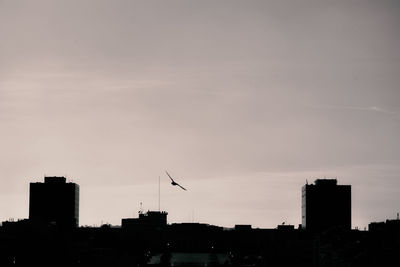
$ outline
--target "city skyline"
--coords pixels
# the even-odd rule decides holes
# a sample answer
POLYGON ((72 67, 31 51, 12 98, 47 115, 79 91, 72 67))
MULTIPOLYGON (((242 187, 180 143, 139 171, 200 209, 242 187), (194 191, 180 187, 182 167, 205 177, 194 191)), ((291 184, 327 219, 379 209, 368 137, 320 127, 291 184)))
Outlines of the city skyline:
MULTIPOLYGON (((71 227, 97 227, 104 225, 123 226, 124 220, 128 222, 132 220, 134 227, 145 214, 155 215, 156 221, 159 220, 158 214, 162 214, 164 224, 185 223, 198 223, 212 225, 212 223, 206 222, 194 221, 194 216, 191 221, 177 222, 167 222, 168 211, 161 209, 160 201, 161 191, 161 184, 159 179, 158 209, 150 209, 144 210, 142 201, 137 214, 138 218, 134 215, 128 218, 120 218, 121 223, 117 224, 112 224, 106 221, 102 221, 97 225, 80 225, 79 222, 79 200, 80 196, 79 191, 79 184, 69 181, 63 176, 44 176, 44 182, 31 182, 29 188, 29 216, 28 220, 48 224, 55 224, 61 227, 71 228, 71 227)), ((302 187, 301 209, 302 219, 301 223, 297 225, 298 229, 306 230, 310 232, 322 232, 335 227, 340 227, 347 231, 352 229, 361 230, 367 230, 367 226, 362 229, 357 226, 352 228, 352 204, 351 185, 338 184, 337 179, 325 178, 318 178, 309 185, 308 179, 302 187)), ((254 225, 249 222, 244 223, 238 222, 228 227, 225 225, 214 225, 220 227, 232 228, 242 225, 253 227, 254 225)), ((24 221, 28 218, 12 218, 4 222, 24 221)), ((277 224, 276 227, 286 225, 296 227, 296 226, 284 220, 281 224, 277 224)), ((381 223, 375 219, 367 224, 381 223)), ((399 212, 395 216, 399 221, 399 212)), ((386 220, 390 220, 394 218, 386 218, 386 220)))
MULTIPOLYGON (((107 266, 117 264, 121 266, 291 266, 334 266, 339 265, 360 266, 389 265, 395 261, 399 247, 400 221, 398 212, 396 218, 368 224, 368 229, 351 229, 351 185, 340 185, 336 179, 318 179, 312 184, 306 183, 302 188, 302 224, 297 227, 284 222, 271 229, 254 227, 250 225, 236 224, 231 228, 205 223, 168 223, 166 211, 140 211, 136 218, 121 218, 121 224, 116 226, 105 223, 98 226, 79 226, 79 185, 71 182, 66 183, 66 177, 52 176, 44 176, 44 182, 30 183, 29 219, 23 219, 16 221, 3 221, 0 226, 1 254, 0 262, 6 266, 30 266, 34 263, 46 266, 107 266)), ((177 185, 167 172, 173 186, 177 185)))
POLYGON ((119 224, 121 219, 136 216, 142 202, 145 210, 158 210, 158 184, 161 177, 161 209, 169 211, 169 222, 203 222, 230 227, 234 224, 251 224, 255 227, 272 228, 283 222, 295 225, 301 224, 301 186, 318 178, 337 178, 341 184, 352 184, 352 227, 364 228, 371 222, 394 218, 400 210, 400 91, 399 18, 400 6, 398 1, 315 1, 131 1, 12 1, 0 1, 0 221, 28 217, 28 183, 42 180, 43 176, 66 176, 81 186, 80 225, 119 224), (188 190, 184 190, 171 186, 165 170, 188 190))

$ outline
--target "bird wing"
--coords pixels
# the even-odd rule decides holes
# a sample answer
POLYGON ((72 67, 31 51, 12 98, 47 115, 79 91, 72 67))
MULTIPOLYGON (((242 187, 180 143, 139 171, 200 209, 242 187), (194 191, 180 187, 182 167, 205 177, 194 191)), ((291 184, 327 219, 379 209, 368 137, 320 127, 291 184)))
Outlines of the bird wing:
POLYGON ((168 172, 166 171, 165 171, 168 176, 175 185, 177 185, 184 190, 187 191, 187 189, 186 189, 179 184, 175 182, 168 172))
POLYGON ((179 187, 186 191, 188 190, 186 189, 180 185, 178 184, 177 184, 179 187))
POLYGON ((168 176, 171 180, 173 183, 174 181, 172 177, 171 177, 167 171, 165 171, 168 176))

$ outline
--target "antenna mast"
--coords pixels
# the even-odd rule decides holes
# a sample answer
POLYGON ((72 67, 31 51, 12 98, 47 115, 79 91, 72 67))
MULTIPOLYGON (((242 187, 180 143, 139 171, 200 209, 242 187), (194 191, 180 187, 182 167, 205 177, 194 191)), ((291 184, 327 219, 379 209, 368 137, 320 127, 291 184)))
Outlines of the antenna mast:
POLYGON ((159 178, 159 185, 158 190, 159 188, 158 193, 158 197, 159 195, 158 200, 158 205, 159 213, 161 211, 160 208, 160 175, 159 178))

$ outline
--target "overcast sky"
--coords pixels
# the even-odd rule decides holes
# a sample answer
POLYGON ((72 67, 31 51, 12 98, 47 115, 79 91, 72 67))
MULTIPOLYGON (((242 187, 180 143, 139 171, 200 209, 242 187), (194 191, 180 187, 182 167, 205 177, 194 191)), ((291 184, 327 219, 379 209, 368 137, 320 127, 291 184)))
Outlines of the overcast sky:
POLYGON ((352 184, 352 208, 353 227, 365 227, 370 222, 394 218, 400 210, 400 1, 320 1, 188 1, 22 1, 0 0, 0 220, 28 217, 29 183, 43 181, 43 175, 64 175, 80 185, 80 225, 119 224, 121 218, 136 217, 142 201, 144 210, 158 210, 158 179, 161 178, 161 209, 169 211, 168 222, 202 222, 228 227, 241 223, 270 228, 284 222, 297 225, 301 222, 301 186, 318 178, 337 178, 340 184, 352 184), (170 185, 165 169, 189 190, 184 191, 170 185))

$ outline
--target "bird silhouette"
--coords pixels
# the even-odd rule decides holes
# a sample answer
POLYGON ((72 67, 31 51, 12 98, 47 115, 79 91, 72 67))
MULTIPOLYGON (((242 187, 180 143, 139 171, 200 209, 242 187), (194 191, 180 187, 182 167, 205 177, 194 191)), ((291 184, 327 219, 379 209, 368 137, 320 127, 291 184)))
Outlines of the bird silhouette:
POLYGON ((171 184, 174 186, 178 186, 184 190, 186 191, 188 189, 186 189, 174 181, 174 180, 167 171, 165 171, 168 176, 171 180, 171 184))

